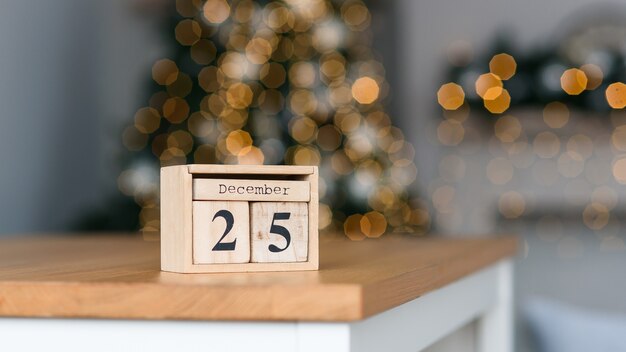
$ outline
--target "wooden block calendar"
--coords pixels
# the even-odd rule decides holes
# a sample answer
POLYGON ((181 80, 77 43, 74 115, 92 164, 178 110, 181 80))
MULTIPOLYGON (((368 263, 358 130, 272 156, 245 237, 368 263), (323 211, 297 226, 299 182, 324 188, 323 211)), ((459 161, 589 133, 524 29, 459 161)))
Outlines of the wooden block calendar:
POLYGON ((319 265, 318 242, 318 170, 313 166, 220 165, 197 165, 164 166, 161 170, 161 270, 184 273, 240 272, 310 270, 317 270, 319 265))

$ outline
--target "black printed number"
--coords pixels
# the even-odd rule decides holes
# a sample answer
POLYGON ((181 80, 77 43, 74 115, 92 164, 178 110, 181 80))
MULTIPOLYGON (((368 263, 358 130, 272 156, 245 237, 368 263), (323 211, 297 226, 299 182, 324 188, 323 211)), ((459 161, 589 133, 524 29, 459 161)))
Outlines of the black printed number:
POLYGON ((283 251, 290 246, 291 236, 289 232, 285 227, 275 224, 275 220, 287 220, 291 217, 289 212, 280 212, 278 213, 274 213, 270 229, 270 233, 277 234, 285 238, 286 244, 284 248, 280 248, 273 244, 269 245, 268 249, 272 252, 276 253, 283 251))
POLYGON ((236 238, 231 242, 222 242, 222 241, 232 229, 234 223, 234 219, 233 215, 230 211, 226 210, 219 210, 215 215, 212 221, 219 217, 223 218, 226 222, 226 226, 225 230, 223 234, 212 250, 215 251, 230 251, 235 250, 236 244, 236 238))

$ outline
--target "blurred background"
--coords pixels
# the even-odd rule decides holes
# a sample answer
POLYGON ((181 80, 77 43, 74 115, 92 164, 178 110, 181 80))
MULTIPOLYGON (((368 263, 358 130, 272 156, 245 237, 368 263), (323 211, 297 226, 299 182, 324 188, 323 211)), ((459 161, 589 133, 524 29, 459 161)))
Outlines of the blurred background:
MULTIPOLYGON (((626 326, 625 281, 621 270, 626 264, 624 240, 626 161, 626 82, 626 3, 587 0, 521 1, 305 1, 267 2, 201 0, 24 1, 6 0, 0 12, 0 105, 3 109, 0 128, 0 235, 78 231, 141 231, 147 239, 158 239, 158 167, 184 163, 318 164, 322 170, 320 225, 327 233, 342 233, 356 241, 390 232, 457 237, 517 233, 524 244, 516 265, 516 297, 519 305, 517 351, 556 351, 562 333, 546 328, 574 320, 578 329, 589 330, 585 324, 626 326)), ((431 350, 467 350, 472 325, 437 345, 431 350)), ((606 330, 589 334, 598 347, 616 337, 606 330)))

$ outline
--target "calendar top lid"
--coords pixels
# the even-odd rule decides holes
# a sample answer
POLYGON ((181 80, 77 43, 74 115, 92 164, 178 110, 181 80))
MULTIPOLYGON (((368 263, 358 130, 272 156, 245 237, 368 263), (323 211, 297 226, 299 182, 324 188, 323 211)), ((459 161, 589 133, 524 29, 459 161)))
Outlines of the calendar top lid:
POLYGON ((349 321, 359 320, 392 308, 466 276, 515 253, 518 240, 509 236, 487 239, 416 238, 411 236, 391 235, 378 239, 355 242, 335 236, 323 236, 320 245, 320 271, 210 274, 178 274, 159 271, 159 242, 148 242, 137 236, 109 235, 86 236, 22 236, 0 240, 0 316, 43 317, 74 317, 148 319, 349 321))
POLYGON ((285 165, 246 165, 206 164, 189 164, 185 165, 168 166, 164 168, 187 168, 188 172, 192 174, 247 174, 270 175, 307 175, 315 173, 317 166, 285 165))

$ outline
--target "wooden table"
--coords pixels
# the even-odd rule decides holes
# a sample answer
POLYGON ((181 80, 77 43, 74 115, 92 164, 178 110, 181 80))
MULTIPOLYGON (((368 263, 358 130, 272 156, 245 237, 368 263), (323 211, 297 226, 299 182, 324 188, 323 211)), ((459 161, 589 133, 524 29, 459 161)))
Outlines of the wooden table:
POLYGON ((65 351, 274 351, 338 351, 418 351, 475 319, 479 319, 478 344, 479 352, 508 352, 512 351, 511 302, 511 266, 509 258, 516 252, 516 239, 509 237, 486 239, 423 239, 397 235, 359 242, 339 239, 322 239, 320 246, 320 270, 316 272, 209 274, 178 274, 159 271, 159 242, 147 242, 136 236, 100 235, 96 236, 21 236, 0 241, 0 350, 50 350, 54 345, 65 351))

